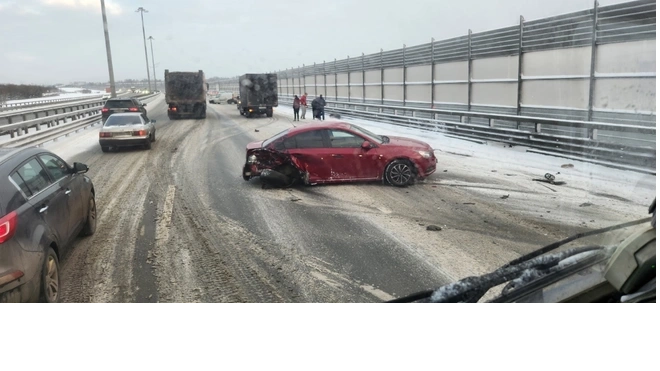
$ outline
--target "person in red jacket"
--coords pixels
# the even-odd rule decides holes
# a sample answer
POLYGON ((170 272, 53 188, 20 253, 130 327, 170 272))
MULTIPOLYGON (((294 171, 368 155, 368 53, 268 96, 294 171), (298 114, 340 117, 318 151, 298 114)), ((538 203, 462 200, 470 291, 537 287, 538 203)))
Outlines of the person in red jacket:
POLYGON ((305 119, 305 117, 307 106, 307 92, 306 92, 300 97, 300 101, 301 109, 300 118, 305 119))
POLYGON ((300 121, 299 115, 299 111, 301 103, 301 102, 300 98, 296 95, 294 95, 293 105, 294 115, 294 121, 300 121))

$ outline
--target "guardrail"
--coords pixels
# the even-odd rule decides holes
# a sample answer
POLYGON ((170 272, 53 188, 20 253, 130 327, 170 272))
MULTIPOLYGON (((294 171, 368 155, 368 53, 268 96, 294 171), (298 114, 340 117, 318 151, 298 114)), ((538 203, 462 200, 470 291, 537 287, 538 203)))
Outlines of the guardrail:
POLYGON ((17 112, 6 113, 0 115, 0 120, 7 122, 4 124, 0 125, 0 134, 10 134, 12 138, 28 132, 29 128, 35 127, 37 130, 41 130, 41 125, 47 124, 49 128, 53 125, 58 125, 60 120, 65 120, 70 117, 77 119, 82 111, 100 110, 105 102, 100 98, 90 100, 78 101, 74 103, 66 103, 45 107, 17 112), (28 118, 28 116, 34 116, 34 118, 28 118))
MULTIPOLYGON (((46 138, 50 138, 54 136, 62 136, 59 129, 51 129, 54 127, 61 127, 61 132, 71 131, 71 128, 80 129, 82 124, 89 126, 89 124, 94 124, 100 120, 101 109, 105 103, 102 99, 95 102, 89 103, 89 107, 84 108, 49 116, 42 117, 1 126, 0 133, 9 133, 11 138, 20 137, 24 134, 28 134, 30 128, 34 128, 43 133, 36 133, 26 136, 26 140, 18 139, 1 144, 2 147, 32 144, 34 141, 39 142, 41 137, 46 138), (42 125, 47 125, 47 129, 42 130, 42 125)), ((155 97, 159 95, 159 93, 141 95, 136 98, 143 100, 155 97)))
POLYGON ((83 100, 88 99, 92 97, 101 97, 104 95, 98 94, 91 94, 87 96, 70 97, 64 98, 45 98, 42 100, 38 100, 26 102, 7 103, 0 105, 0 112, 17 109, 34 107, 52 103, 67 102, 79 100, 83 100))
MULTIPOLYGON (((439 110, 434 109, 347 102, 326 101, 326 118, 331 113, 338 113, 344 116, 373 120, 440 133, 452 137, 480 142, 492 141, 528 147, 528 151, 585 161, 623 169, 636 171, 656 175, 655 135, 657 128, 641 125, 632 125, 511 115, 476 112, 439 110), (624 145, 600 140, 599 135, 603 132, 646 136, 647 140, 641 144, 624 145), (557 135, 557 128, 570 129, 575 135, 557 135)), ((290 96, 280 96, 280 103, 293 102, 290 96)))
MULTIPOLYGON (((4 112, 11 111, 10 114, 20 110, 22 113, 22 110, 36 107, 40 108, 48 104, 63 102, 70 102, 87 100, 92 99, 107 99, 109 96, 109 92, 104 94, 90 94, 82 96, 75 97, 59 98, 45 98, 41 100, 36 101, 11 103, 0 104, 0 112, 4 112)), ((124 92, 116 94, 118 98, 125 95, 131 94, 131 92, 124 92)))
MULTIPOLYGON (((52 125, 58 125, 58 120, 63 118, 74 117, 76 112, 82 109, 96 107, 101 108, 106 101, 100 97, 93 99, 77 100, 73 102, 58 104, 23 110, 4 113, 0 114, 0 135, 10 134, 12 138, 17 135, 21 136, 21 130, 26 133, 32 126, 39 130, 41 125, 46 124, 50 127, 52 125), (28 116, 35 116, 29 119, 28 116), (40 120, 45 119, 46 121, 40 120)), ((137 98, 149 96, 149 93, 135 96, 137 98)))

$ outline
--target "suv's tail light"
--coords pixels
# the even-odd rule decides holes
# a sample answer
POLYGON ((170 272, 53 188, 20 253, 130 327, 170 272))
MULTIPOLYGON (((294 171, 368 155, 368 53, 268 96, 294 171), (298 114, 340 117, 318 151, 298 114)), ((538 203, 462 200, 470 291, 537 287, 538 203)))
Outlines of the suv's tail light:
POLYGON ((147 131, 145 130, 140 130, 138 131, 133 131, 133 136, 145 136, 147 135, 147 131))
POLYGON ((0 219, 0 244, 5 242, 12 238, 16 230, 17 218, 17 214, 14 210, 8 214, 0 219))
POLYGON ((107 108, 102 108, 102 110, 100 111, 105 112, 109 112, 109 109, 107 108))
POLYGON ((130 110, 128 111, 135 112, 139 111, 139 109, 134 107, 133 107, 128 109, 130 110))

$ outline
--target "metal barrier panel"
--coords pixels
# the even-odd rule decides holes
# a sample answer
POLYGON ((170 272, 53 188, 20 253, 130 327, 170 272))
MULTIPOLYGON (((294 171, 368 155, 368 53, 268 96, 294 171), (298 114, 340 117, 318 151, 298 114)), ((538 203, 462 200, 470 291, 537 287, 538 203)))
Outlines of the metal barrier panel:
MULTIPOLYGON (((640 0, 606 6, 597 6, 577 12, 528 21, 521 16, 518 25, 477 33, 468 32, 463 36, 412 46, 326 62, 280 71, 280 94, 294 94, 315 85, 314 95, 323 94, 329 99, 342 103, 371 103, 379 107, 352 105, 349 110, 380 115, 395 114, 408 123, 431 116, 439 120, 464 120, 479 127, 487 126, 495 131, 526 128, 530 123, 508 120, 493 120, 483 117, 407 110, 402 107, 426 108, 575 120, 655 127, 655 16, 656 4, 655 0, 640 0)), ((564 125, 544 127, 543 132, 580 138, 602 137, 602 143, 615 143, 618 137, 623 145, 637 140, 641 143, 655 142, 655 134, 601 129, 594 132, 564 125)), ((468 135, 466 129, 457 131, 457 135, 468 135)))

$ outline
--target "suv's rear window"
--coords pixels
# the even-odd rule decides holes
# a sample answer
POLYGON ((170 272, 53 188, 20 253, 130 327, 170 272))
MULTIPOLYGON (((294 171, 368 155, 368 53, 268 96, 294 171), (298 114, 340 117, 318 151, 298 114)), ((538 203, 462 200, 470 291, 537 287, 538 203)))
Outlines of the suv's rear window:
POLYGON ((110 109, 115 108, 130 108, 135 107, 135 104, 130 100, 108 100, 105 105, 105 107, 110 109))

